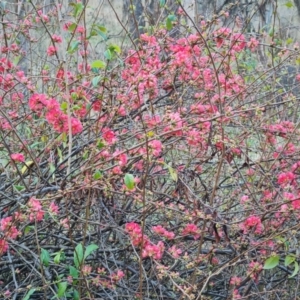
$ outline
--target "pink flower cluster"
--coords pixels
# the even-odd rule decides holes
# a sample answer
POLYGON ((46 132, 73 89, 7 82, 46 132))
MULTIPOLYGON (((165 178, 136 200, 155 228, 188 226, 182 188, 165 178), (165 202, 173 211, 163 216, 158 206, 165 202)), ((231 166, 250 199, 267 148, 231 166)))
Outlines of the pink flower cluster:
MULTIPOLYGON (((67 133, 69 129, 68 121, 68 117, 60 108, 60 106, 57 100, 52 98, 50 99, 44 94, 33 94, 29 100, 29 105, 30 109, 36 112, 40 115, 44 113, 47 121, 53 126, 54 130, 60 133, 67 133)), ((82 132, 83 128, 82 124, 77 118, 71 117, 71 126, 72 134, 77 134, 82 132)))
POLYGON ((173 239, 175 236, 174 232, 168 231, 162 226, 160 225, 156 226, 153 226, 152 229, 154 232, 161 236, 165 237, 167 239, 173 239))
POLYGON ((284 173, 280 173, 277 178, 277 180, 278 184, 279 184, 283 187, 288 186, 286 185, 291 185, 293 184, 296 177, 294 173, 290 172, 286 172, 284 173))
POLYGON ((7 238, 14 239, 16 239, 20 233, 15 225, 15 221, 17 220, 17 215, 18 217, 17 213, 15 218, 14 218, 11 216, 4 218, 0 220, 0 233, 1 231, 3 237, 1 238, 0 239, 0 256, 4 254, 8 249, 8 247, 7 238))
POLYGON ((17 162, 24 162, 25 159, 23 154, 21 153, 13 153, 15 154, 11 154, 11 159, 17 162))
POLYGON ((44 211, 42 210, 42 206, 39 200, 33 197, 29 200, 28 204, 29 210, 29 218, 30 222, 38 221, 42 221, 44 217, 44 211))
POLYGON ((125 229, 129 235, 131 239, 133 245, 136 246, 142 247, 142 256, 143 258, 150 257, 155 258, 153 259, 160 260, 161 259, 165 250, 164 242, 160 241, 156 244, 151 243, 147 235, 143 235, 142 230, 139 224, 133 222, 125 224, 125 229))
POLYGON ((248 231, 253 230, 254 232, 254 233, 258 234, 262 233, 263 227, 261 221, 261 220, 258 216, 252 215, 245 220, 243 224, 241 224, 241 228, 243 229, 245 235, 248 231))
POLYGON ((189 225, 188 223, 182 231, 182 235, 190 235, 194 236, 194 238, 195 240, 199 238, 200 236, 198 227, 195 224, 191 223, 189 225))
POLYGON ((157 157, 161 154, 162 150, 162 145, 161 141, 157 140, 153 140, 149 142, 149 146, 151 149, 152 154, 157 157))

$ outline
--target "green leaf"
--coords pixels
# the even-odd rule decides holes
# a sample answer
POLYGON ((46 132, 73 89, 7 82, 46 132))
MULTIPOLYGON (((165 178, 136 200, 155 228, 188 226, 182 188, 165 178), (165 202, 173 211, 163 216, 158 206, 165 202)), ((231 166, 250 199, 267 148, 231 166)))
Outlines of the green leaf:
POLYGON ((166 20, 166 27, 169 32, 173 27, 172 21, 168 18, 166 20))
POLYGON ((67 286, 67 282, 59 282, 58 285, 58 290, 57 295, 58 297, 62 297, 64 294, 66 290, 67 286))
POLYGON ((287 255, 285 258, 285 260, 284 265, 287 266, 294 262, 295 261, 295 257, 291 255, 287 255))
POLYGON ((293 43, 293 39, 291 38, 287 38, 286 43, 288 45, 292 44, 293 43))
POLYGON ((266 260, 263 268, 266 269, 272 269, 276 267, 279 263, 279 256, 277 255, 273 256, 270 257, 266 260))
POLYGON ((104 33, 107 33, 107 31, 106 27, 99 25, 97 25, 97 27, 99 30, 100 31, 104 33))
POLYGON ((101 171, 98 170, 94 173, 93 178, 95 180, 97 180, 101 178, 102 176, 102 175, 101 171))
POLYGON ((160 0, 160 7, 164 7, 165 5, 165 0, 160 0))
POLYGON ((29 300, 31 295, 37 290, 35 288, 31 288, 27 293, 25 296, 22 300, 29 300))
POLYGON ((107 35, 101 31, 100 30, 96 30, 96 33, 104 39, 102 40, 107 40, 107 35))
POLYGON ((77 268, 82 264, 84 255, 83 254, 83 247, 81 243, 77 245, 74 252, 74 263, 77 268))
POLYGON ((130 190, 133 190, 135 186, 134 176, 131 174, 127 173, 124 178, 124 182, 126 187, 130 190))
POLYGON ((96 60, 92 62, 91 67, 92 68, 101 68, 101 69, 105 68, 106 65, 105 62, 104 62, 100 60, 96 60))
POLYGON ((294 277, 299 271, 299 265, 297 261, 295 261, 294 264, 294 269, 293 273, 288 277, 290 278, 294 277))
POLYGON ((77 50, 80 43, 79 41, 73 41, 70 46, 67 52, 70 54, 72 54, 77 50))
POLYGON ((94 251, 100 247, 96 246, 98 245, 92 244, 88 246, 87 246, 85 250, 84 256, 84 260, 94 251))
POLYGON ((166 26, 167 30, 168 30, 170 31, 173 27, 173 22, 176 21, 176 16, 174 15, 169 15, 166 20, 166 26))
POLYGON ((77 24, 76 23, 72 23, 68 28, 68 31, 73 32, 74 32, 75 28, 76 30, 77 24))
POLYGON ((80 296, 78 291, 74 289, 73 292, 73 300, 80 300, 80 296))
POLYGON ((97 76, 92 79, 92 83, 93 87, 96 87, 101 79, 101 76, 97 76))
POLYGON ((54 259, 54 263, 59 264, 60 262, 61 256, 61 252, 59 252, 55 255, 54 259))
POLYGON ((47 267, 49 266, 50 259, 50 255, 48 251, 45 249, 41 248, 41 252, 40 257, 41 261, 43 264, 44 265, 47 267))
POLYGON ((108 48, 112 53, 116 53, 120 54, 121 53, 121 49, 118 45, 114 44, 111 44, 108 48))
POLYGON ((69 266, 69 272, 73 279, 77 279, 79 274, 78 270, 72 266, 69 266))
POLYGON ((171 166, 167 165, 170 175, 173 181, 177 182, 178 180, 178 176, 176 170, 174 170, 171 166))
POLYGON ((20 185, 13 185, 13 186, 17 191, 21 191, 25 189, 25 187, 20 185))
POLYGON ((107 60, 111 60, 112 58, 112 54, 110 50, 108 48, 104 53, 104 55, 107 60))
POLYGON ((25 227, 24 232, 26 234, 27 234, 32 230, 34 230, 34 226, 29 226, 29 225, 25 227))
POLYGON ((98 140, 97 143, 97 147, 99 150, 103 148, 105 146, 105 142, 104 144, 103 140, 98 140))
POLYGON ((83 11, 84 7, 83 3, 81 2, 74 4, 74 12, 73 16, 77 18, 81 13, 83 11))
POLYGON ((56 170, 56 168, 54 164, 52 163, 50 163, 49 167, 51 174, 53 174, 54 179, 55 178, 55 174, 54 174, 56 170))
POLYGON ((60 148, 58 147, 56 148, 57 150, 60 161, 61 163, 63 159, 63 157, 62 152, 60 148))
POLYGON ((284 4, 287 8, 291 8, 295 6, 294 5, 292 1, 288 1, 284 4))

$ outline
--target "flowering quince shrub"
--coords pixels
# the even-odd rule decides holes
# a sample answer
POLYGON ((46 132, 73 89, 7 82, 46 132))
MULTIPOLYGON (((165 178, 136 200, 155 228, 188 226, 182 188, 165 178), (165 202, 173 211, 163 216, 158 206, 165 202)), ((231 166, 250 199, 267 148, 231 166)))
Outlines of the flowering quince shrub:
MULTIPOLYGON (((165 23, 142 34, 134 45, 121 49, 118 45, 109 43, 107 29, 100 24, 85 22, 89 8, 78 0, 67 8, 55 3, 45 7, 29 0, 19 21, 15 23, 9 9, 3 10, 0 61, 0 149, 1 177, 0 198, 0 299, 257 299, 293 299, 299 297, 298 283, 300 197, 299 178, 300 172, 298 106, 294 86, 288 90, 281 87, 283 72, 291 61, 297 64, 298 46, 282 48, 273 43, 269 47, 260 45, 263 38, 246 35, 240 27, 227 28, 221 25, 222 18, 229 16, 224 11, 210 21, 193 24, 192 30, 185 25, 189 17, 179 2, 179 11, 167 16, 165 23), (106 42, 106 50, 99 57, 93 45, 106 42), (262 51, 270 61, 271 68, 260 59, 262 51)), ((300 75, 295 74, 295 85, 300 75)))

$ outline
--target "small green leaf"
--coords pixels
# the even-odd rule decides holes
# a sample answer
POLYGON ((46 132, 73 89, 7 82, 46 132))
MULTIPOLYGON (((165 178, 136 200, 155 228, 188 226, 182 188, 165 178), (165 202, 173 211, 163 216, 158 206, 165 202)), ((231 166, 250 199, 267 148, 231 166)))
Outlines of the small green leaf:
POLYGON ((64 294, 66 290, 67 286, 67 282, 59 282, 58 284, 58 288, 57 295, 58 297, 62 297, 64 294))
POLYGON ((13 185, 13 186, 17 191, 21 191, 25 189, 25 187, 20 185, 13 185))
POLYGON ((59 155, 60 162, 62 162, 63 158, 62 152, 60 148, 59 147, 55 148, 57 149, 58 157, 59 155))
POLYGON ((78 291, 74 289, 73 292, 73 300, 80 300, 80 296, 78 291))
POLYGON ((68 31, 73 32, 74 32, 75 28, 76 30, 77 24, 76 23, 72 23, 72 24, 68 26, 68 31))
POLYGON ((74 11, 73 16, 77 18, 81 13, 83 11, 84 7, 83 3, 81 2, 77 3, 72 5, 74 6, 74 11))
POLYGON ((292 8, 294 5, 292 1, 287 1, 284 5, 288 8, 292 8))
POLYGON ((263 268, 266 269, 272 269, 276 267, 279 263, 279 256, 277 255, 273 256, 270 257, 266 260, 263 268))
POLYGON ((104 39, 102 40, 107 40, 107 35, 101 31, 100 30, 96 30, 96 33, 104 39))
POLYGON ((31 295, 37 290, 35 288, 31 288, 27 293, 25 296, 22 300, 29 300, 31 295))
POLYGON ((291 38, 287 38, 286 43, 288 45, 292 44, 293 43, 293 39, 291 38))
POLYGON ((51 173, 51 175, 52 173, 55 178, 54 172, 55 174, 56 168, 55 166, 52 162, 51 164, 50 162, 49 167, 51 173))
POLYGON ((86 160, 89 156, 89 152, 87 149, 83 154, 83 159, 85 159, 86 160))
POLYGON ((111 60, 112 58, 112 54, 110 50, 108 48, 104 53, 104 55, 107 60, 111 60))
POLYGON ((125 185, 129 190, 133 190, 135 186, 134 176, 131 174, 127 173, 124 178, 125 185))
POLYGON ((102 172, 98 170, 94 173, 93 178, 95 180, 97 180, 101 178, 102 176, 102 172))
POLYGON ((29 226, 29 225, 25 227, 24 232, 26 234, 27 234, 32 230, 34 230, 34 226, 29 226))
POLYGON ((98 140, 97 143, 97 147, 99 150, 103 148, 105 146, 105 142, 104 144, 103 140, 98 140))
POLYGON ((114 44, 111 44, 108 48, 112 53, 116 53, 120 54, 121 53, 121 49, 118 45, 114 44))
POLYGON ((77 279, 79 274, 78 270, 72 266, 69 266, 69 274, 71 275, 73 279, 77 279))
POLYGON ((291 255, 287 255, 285 258, 285 263, 284 261, 285 266, 287 266, 294 262, 295 261, 295 257, 291 255))
POLYGON ((73 41, 70 46, 67 52, 70 54, 72 54, 78 49, 80 42, 78 41, 73 41))
POLYGON ((83 260, 83 247, 81 243, 79 243, 76 247, 74 253, 74 263, 77 268, 82 264, 83 260))
POLYGON ((41 248, 41 252, 40 257, 41 261, 43 264, 44 265, 47 267, 49 266, 50 259, 50 255, 48 251, 45 249, 41 248))
POLYGON ((55 256, 54 259, 54 263, 59 264, 60 263, 61 253, 62 252, 58 252, 55 256))
POLYGON ((174 15, 169 15, 166 20, 166 27, 169 32, 173 27, 173 22, 176 21, 176 16, 174 15))
POLYGON ((96 246, 98 245, 92 244, 88 246, 87 246, 85 250, 84 256, 84 260, 94 251, 100 247, 96 246))
POLYGON ((165 5, 165 0, 160 0, 160 7, 164 7, 165 5))
POLYGON ((101 76, 97 76, 92 79, 92 83, 93 87, 96 87, 100 81, 101 80, 101 76))
POLYGON ((178 176, 176 170, 174 170, 171 166, 167 165, 170 175, 173 181, 177 182, 178 180, 178 176))
POLYGON ((297 261, 295 261, 294 264, 294 269, 293 273, 288 277, 290 278, 294 277, 299 271, 299 265, 297 261))
POLYGON ((92 68, 101 68, 101 69, 105 68, 106 65, 105 62, 104 62, 100 60, 96 60, 92 62, 91 67, 92 68))
POLYGON ((61 110, 66 111, 68 107, 68 103, 64 101, 65 102, 61 102, 63 103, 60 105, 61 110))
POLYGON ((173 27, 172 21, 171 20, 167 18, 166 21, 166 27, 169 32, 173 27))

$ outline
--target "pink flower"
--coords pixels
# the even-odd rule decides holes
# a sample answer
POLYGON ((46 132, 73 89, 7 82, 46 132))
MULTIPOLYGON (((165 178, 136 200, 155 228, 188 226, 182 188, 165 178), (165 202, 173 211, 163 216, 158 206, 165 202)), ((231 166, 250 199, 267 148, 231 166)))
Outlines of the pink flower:
POLYGON ((188 223, 184 229, 183 228, 182 235, 194 235, 194 239, 196 239, 200 237, 198 229, 196 225, 192 223, 189 224, 188 223))
POLYGON ((158 140, 154 140, 150 142, 149 141, 149 145, 152 150, 153 155, 157 157, 158 156, 161 154, 162 150, 162 143, 158 140))
POLYGON ((44 215, 44 211, 42 210, 42 206, 39 200, 33 197, 28 201, 28 206, 30 210, 29 220, 32 222, 36 220, 36 221, 40 221, 43 220, 44 215))
POLYGON ((52 201, 49 207, 50 212, 55 215, 58 214, 58 209, 59 209, 57 205, 53 202, 52 201))
POLYGON ((13 153, 15 154, 11 154, 11 159, 18 162, 24 162, 25 160, 24 155, 21 153, 13 153))
POLYGON ((262 231, 262 226, 261 219, 257 216, 252 215, 248 217, 241 226, 244 231, 244 233, 247 233, 248 229, 249 230, 255 229, 254 233, 260 234, 262 231))
POLYGON ((52 45, 48 47, 47 52, 48 56, 52 56, 56 54, 57 50, 56 47, 55 47, 52 45))
POLYGON ((122 270, 118 270, 117 273, 112 274, 111 277, 112 281, 117 282, 121 280, 125 275, 123 271, 122 270))
POLYGON ((154 232, 168 239, 173 239, 175 236, 174 232, 167 231, 165 228, 160 225, 156 226, 153 226, 152 229, 154 232))
POLYGON ((237 276, 233 277, 230 279, 230 284, 233 285, 240 285, 240 284, 242 280, 240 277, 235 277, 237 276))
POLYGON ((72 134, 77 134, 82 132, 83 128, 82 124, 81 123, 78 119, 72 117, 71 120, 71 124, 72 134))
POLYGON ((47 100, 47 96, 44 94, 33 94, 30 98, 28 103, 31 110, 35 111, 39 111, 43 109, 45 106, 47 100))
POLYGON ((259 41, 252 37, 248 43, 247 42, 247 47, 253 52, 257 47, 259 43, 259 41))
POLYGON ((279 185, 280 184, 281 186, 285 186, 289 184, 292 184, 296 176, 291 172, 285 172, 287 173, 283 173, 279 174, 277 180, 279 185))
POLYGON ((61 43, 62 41, 62 37, 58 35, 54 34, 52 37, 53 41, 57 43, 61 43))
POLYGON ((7 240, 1 239, 0 240, 0 256, 4 254, 8 249, 8 245, 6 241, 7 240))
POLYGON ((175 259, 179 258, 180 254, 182 254, 182 250, 180 248, 176 248, 176 247, 174 244, 173 246, 169 248, 169 251, 171 254, 175 259))
POLYGON ((20 233, 15 226, 13 226, 12 220, 13 220, 11 216, 9 217, 3 218, 0 222, 0 229, 5 235, 7 237, 14 239, 18 238, 17 237, 20 233))
POLYGON ((102 136, 105 141, 109 144, 112 144, 116 142, 117 140, 117 139, 114 132, 108 128, 103 128, 102 132, 102 136))
POLYGON ((142 255, 143 258, 149 257, 153 257, 155 259, 159 260, 162 258, 165 247, 162 241, 159 241, 157 245, 149 243, 144 247, 142 255))

